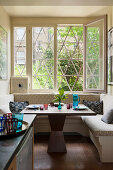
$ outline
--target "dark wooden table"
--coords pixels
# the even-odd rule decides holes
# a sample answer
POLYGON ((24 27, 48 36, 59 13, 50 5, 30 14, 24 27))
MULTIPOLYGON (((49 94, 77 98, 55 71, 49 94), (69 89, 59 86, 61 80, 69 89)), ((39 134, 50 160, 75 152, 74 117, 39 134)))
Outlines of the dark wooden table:
MULTIPOLYGON (((57 107, 53 107, 49 106, 48 109, 49 110, 41 110, 33 109, 35 110, 28 109, 24 109, 22 112, 25 114, 32 114, 43 115, 41 116, 46 115, 48 115, 49 122, 50 124, 51 130, 48 146, 48 152, 67 152, 65 143, 63 133, 63 128, 65 121, 66 116, 73 116, 71 115, 77 116, 81 116, 96 115, 96 113, 89 109, 89 108, 85 110, 74 110, 71 108, 72 109, 68 109, 67 110, 66 105, 64 105, 61 110, 57 110, 59 109, 57 107)), ((81 106, 85 106, 82 104, 78 105, 81 106)))

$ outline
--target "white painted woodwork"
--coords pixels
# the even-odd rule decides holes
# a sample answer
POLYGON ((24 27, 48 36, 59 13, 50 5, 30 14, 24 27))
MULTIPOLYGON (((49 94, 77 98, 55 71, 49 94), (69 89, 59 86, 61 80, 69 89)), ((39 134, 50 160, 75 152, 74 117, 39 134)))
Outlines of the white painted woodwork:
POLYGON ((8 70, 7 72, 8 76, 7 80, 0 80, 0 94, 2 95, 7 94, 9 93, 10 85, 10 71, 11 65, 10 60, 11 62, 11 57, 10 52, 11 54, 10 45, 10 18, 6 12, 3 7, 0 6, 0 26, 2 26, 5 30, 7 33, 8 37, 7 41, 8 45, 8 49, 7 62, 7 68, 8 66, 7 70, 8 70))
MULTIPOLYGON (((76 132, 84 136, 88 136, 89 132, 88 134, 88 129, 87 127, 82 120, 80 116, 67 116, 65 122, 63 130, 63 132, 76 132)), ((34 132, 36 133, 45 132, 49 132, 51 131, 49 121, 47 116, 37 116, 37 117, 34 124, 34 132)))
POLYGON ((96 137, 91 133, 93 132, 89 131, 89 135, 92 141, 95 145, 98 151, 100 158, 101 162, 113 162, 113 146, 112 148, 113 142, 113 136, 102 136, 96 137))

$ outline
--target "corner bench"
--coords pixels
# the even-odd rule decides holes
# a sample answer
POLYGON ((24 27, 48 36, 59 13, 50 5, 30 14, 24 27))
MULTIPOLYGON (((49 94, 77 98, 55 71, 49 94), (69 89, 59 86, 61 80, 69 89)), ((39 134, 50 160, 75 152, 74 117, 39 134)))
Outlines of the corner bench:
MULTIPOLYGON (((102 115, 97 115, 95 116, 82 116, 82 119, 84 123, 85 123, 89 130, 89 135, 92 141, 95 145, 98 151, 100 156, 100 160, 103 162, 113 162, 113 123, 109 124, 107 124, 101 120, 102 115)), ((103 99, 103 112, 112 108, 113 108, 113 96, 109 95, 104 95, 102 101, 103 99)), ((101 99, 101 96, 100 97, 101 99)))

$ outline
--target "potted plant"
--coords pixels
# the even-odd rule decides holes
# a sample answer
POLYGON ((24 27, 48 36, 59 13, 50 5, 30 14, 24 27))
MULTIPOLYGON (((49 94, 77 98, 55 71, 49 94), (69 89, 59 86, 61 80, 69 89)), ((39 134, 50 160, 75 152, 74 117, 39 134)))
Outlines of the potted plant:
POLYGON ((61 110, 62 107, 61 104, 62 99, 63 101, 66 100, 66 99, 68 95, 69 94, 64 94, 64 89, 62 88, 58 90, 59 92, 59 94, 55 95, 55 98, 54 96, 53 102, 59 102, 58 109, 59 110, 61 110))

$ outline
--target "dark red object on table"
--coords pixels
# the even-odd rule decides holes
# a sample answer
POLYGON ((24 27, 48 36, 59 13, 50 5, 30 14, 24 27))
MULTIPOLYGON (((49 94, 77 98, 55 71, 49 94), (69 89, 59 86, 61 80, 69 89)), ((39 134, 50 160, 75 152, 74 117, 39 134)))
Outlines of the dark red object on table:
POLYGON ((73 103, 70 103, 70 108, 74 107, 73 106, 73 103))
POLYGON ((44 104, 44 109, 47 110, 48 110, 48 104, 44 104))
POLYGON ((67 109, 70 109, 70 104, 67 104, 67 109))
POLYGON ((45 108, 42 106, 40 106, 40 110, 43 110, 45 108))
POLYGON ((53 101, 52 103, 51 101, 50 106, 53 107, 54 105, 53 101))

